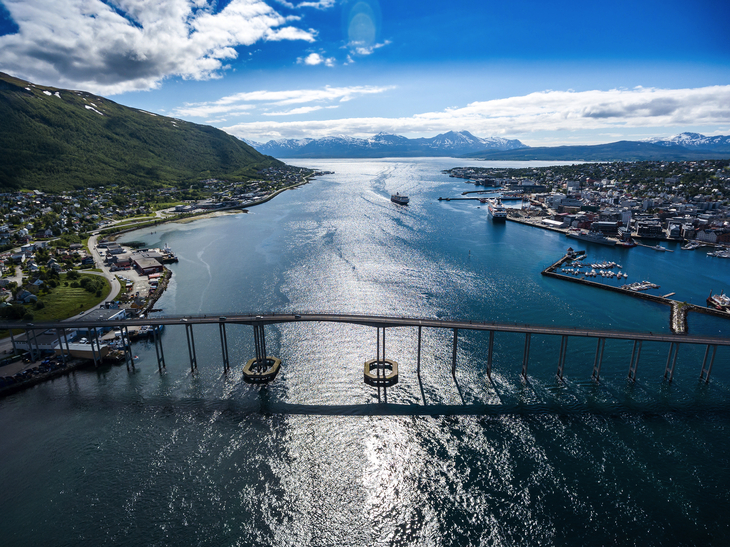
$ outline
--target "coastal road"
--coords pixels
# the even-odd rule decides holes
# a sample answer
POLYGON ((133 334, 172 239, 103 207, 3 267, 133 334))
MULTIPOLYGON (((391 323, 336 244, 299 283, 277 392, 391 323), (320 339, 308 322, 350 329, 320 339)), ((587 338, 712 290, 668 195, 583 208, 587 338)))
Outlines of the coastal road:
MULTIPOLYGON (((88 244, 89 251, 94 259, 95 265, 103 271, 101 272, 83 272, 103 276, 110 282, 111 287, 111 291, 103 301, 98 306, 102 306, 109 302, 113 301, 119 293, 121 285, 116 276, 105 266, 104 262, 99 253, 97 246, 98 234, 94 234, 89 237, 88 244)), ((73 318, 78 318, 92 310, 86 310, 73 318)))

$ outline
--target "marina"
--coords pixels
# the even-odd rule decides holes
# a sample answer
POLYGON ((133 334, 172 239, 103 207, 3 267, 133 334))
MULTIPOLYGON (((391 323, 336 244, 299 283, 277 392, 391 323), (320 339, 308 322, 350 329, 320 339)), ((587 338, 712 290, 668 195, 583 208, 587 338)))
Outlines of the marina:
MULTIPOLYGON (((577 255, 570 248, 567 254, 559 260, 542 271, 542 275, 553 277, 583 284, 592 287, 639 297, 670 306, 670 326, 673 333, 682 334, 687 333, 687 312, 693 312, 714 315, 730 320, 730 314, 728 308, 715 306, 707 307, 689 304, 670 299, 674 292, 661 296, 641 292, 651 289, 660 289, 659 285, 646 281, 616 286, 590 281, 579 275, 595 276, 595 269, 588 273, 582 271, 578 268, 563 268, 560 272, 556 271, 567 262, 572 262, 578 259, 583 259, 585 255, 577 255)), ((620 278, 618 273, 608 272, 601 270, 599 276, 611 278, 615 277, 620 278)), ((602 264, 592 264, 593 268, 602 266, 610 268, 618 265, 614 263, 604 263, 602 264)), ((624 271, 623 277, 629 277, 624 271)), ((708 297, 708 306, 711 301, 708 297)))

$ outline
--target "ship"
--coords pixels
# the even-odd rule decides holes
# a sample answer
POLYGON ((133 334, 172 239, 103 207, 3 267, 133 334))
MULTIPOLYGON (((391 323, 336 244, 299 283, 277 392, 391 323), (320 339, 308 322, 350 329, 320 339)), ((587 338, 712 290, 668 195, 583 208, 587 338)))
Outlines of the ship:
POLYGON ((500 197, 495 199, 488 199, 488 211, 494 222, 504 222, 507 217, 507 212, 504 206, 503 206, 500 197))
POLYGON ((617 241, 605 237, 603 233, 583 230, 571 229, 565 234, 569 237, 593 243, 611 246, 615 246, 617 241))
POLYGON ((391 195, 391 201, 397 204, 402 205, 407 205, 409 202, 409 197, 405 195, 400 195, 399 193, 395 193, 397 194, 391 195))
POLYGON ((726 311, 730 311, 730 297, 722 293, 718 295, 713 295, 712 291, 706 301, 708 307, 711 307, 719 310, 726 311))

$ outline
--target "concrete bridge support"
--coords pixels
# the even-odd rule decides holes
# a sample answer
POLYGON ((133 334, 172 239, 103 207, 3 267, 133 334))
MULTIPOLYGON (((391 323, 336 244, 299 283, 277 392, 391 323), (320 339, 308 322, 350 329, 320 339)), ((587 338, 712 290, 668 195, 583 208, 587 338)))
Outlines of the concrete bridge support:
POLYGON ((598 382, 599 380, 602 363, 603 356, 605 345, 605 338, 598 338, 597 345, 592 374, 592 379, 598 382))
POLYGON ((664 379, 671 383, 673 379, 673 376, 678 354, 679 346, 679 342, 671 342, 670 348, 666 363, 664 375, 664 379))
POLYGON ((156 356, 158 365, 158 371, 161 372, 163 368, 166 368, 163 349, 159 333, 160 329, 160 325, 153 325, 153 336, 155 347, 156 356))
POLYGON ((700 376, 700 380, 704 380, 708 384, 714 362, 717 349, 717 345, 707 345, 704 355, 700 376), (712 348, 712 356, 710 362, 709 367, 706 368, 708 355, 710 351, 710 348, 712 348))
POLYGON ((197 359, 195 349, 195 343, 194 341, 192 325, 188 323, 185 323, 186 333, 187 339, 187 343, 189 354, 191 368, 191 372, 195 372, 197 369, 197 359))
POLYGON ((557 373, 556 375, 558 380, 562 382, 563 380, 564 366, 567 353, 568 336, 562 334, 561 340, 560 351, 558 365, 557 373))
POLYGON ((628 378, 632 381, 636 381, 636 374, 641 351, 642 344, 642 340, 635 340, 633 345, 630 364, 628 378))
POLYGON ((524 380, 527 381, 527 374, 529 357, 530 351, 531 337, 531 333, 527 332, 525 336, 525 343, 523 353, 523 359, 522 370, 521 374, 524 380))
POLYGON ((226 373, 230 370, 229 355, 228 350, 226 328, 225 324, 222 320, 219 324, 219 331, 221 342, 222 357, 224 369, 224 373, 226 373))
POLYGON ((122 342, 123 346, 125 355, 125 359, 127 370, 129 370, 130 366, 134 369, 134 360, 131 351, 131 342, 129 336, 128 329, 126 326, 121 330, 122 342))

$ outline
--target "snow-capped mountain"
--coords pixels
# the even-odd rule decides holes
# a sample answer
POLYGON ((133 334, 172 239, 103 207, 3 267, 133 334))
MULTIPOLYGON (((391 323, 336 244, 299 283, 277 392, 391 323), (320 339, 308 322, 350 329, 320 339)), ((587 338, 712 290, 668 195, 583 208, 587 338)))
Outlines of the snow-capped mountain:
POLYGON ((730 136, 717 136, 709 137, 696 133, 686 132, 667 138, 658 138, 646 139, 645 142, 649 142, 663 146, 679 146, 692 149, 721 150, 730 150, 730 136))
POLYGON ((322 158, 345 157, 404 157, 427 156, 456 156, 486 150, 509 150, 526 147, 518 140, 511 140, 498 137, 479 138, 466 131, 451 131, 431 138, 410 139, 402 136, 384 133, 380 133, 366 139, 356 138, 342 135, 325 137, 320 139, 295 139, 273 140, 266 143, 246 142, 258 151, 271 156, 289 158, 299 157, 322 158))

